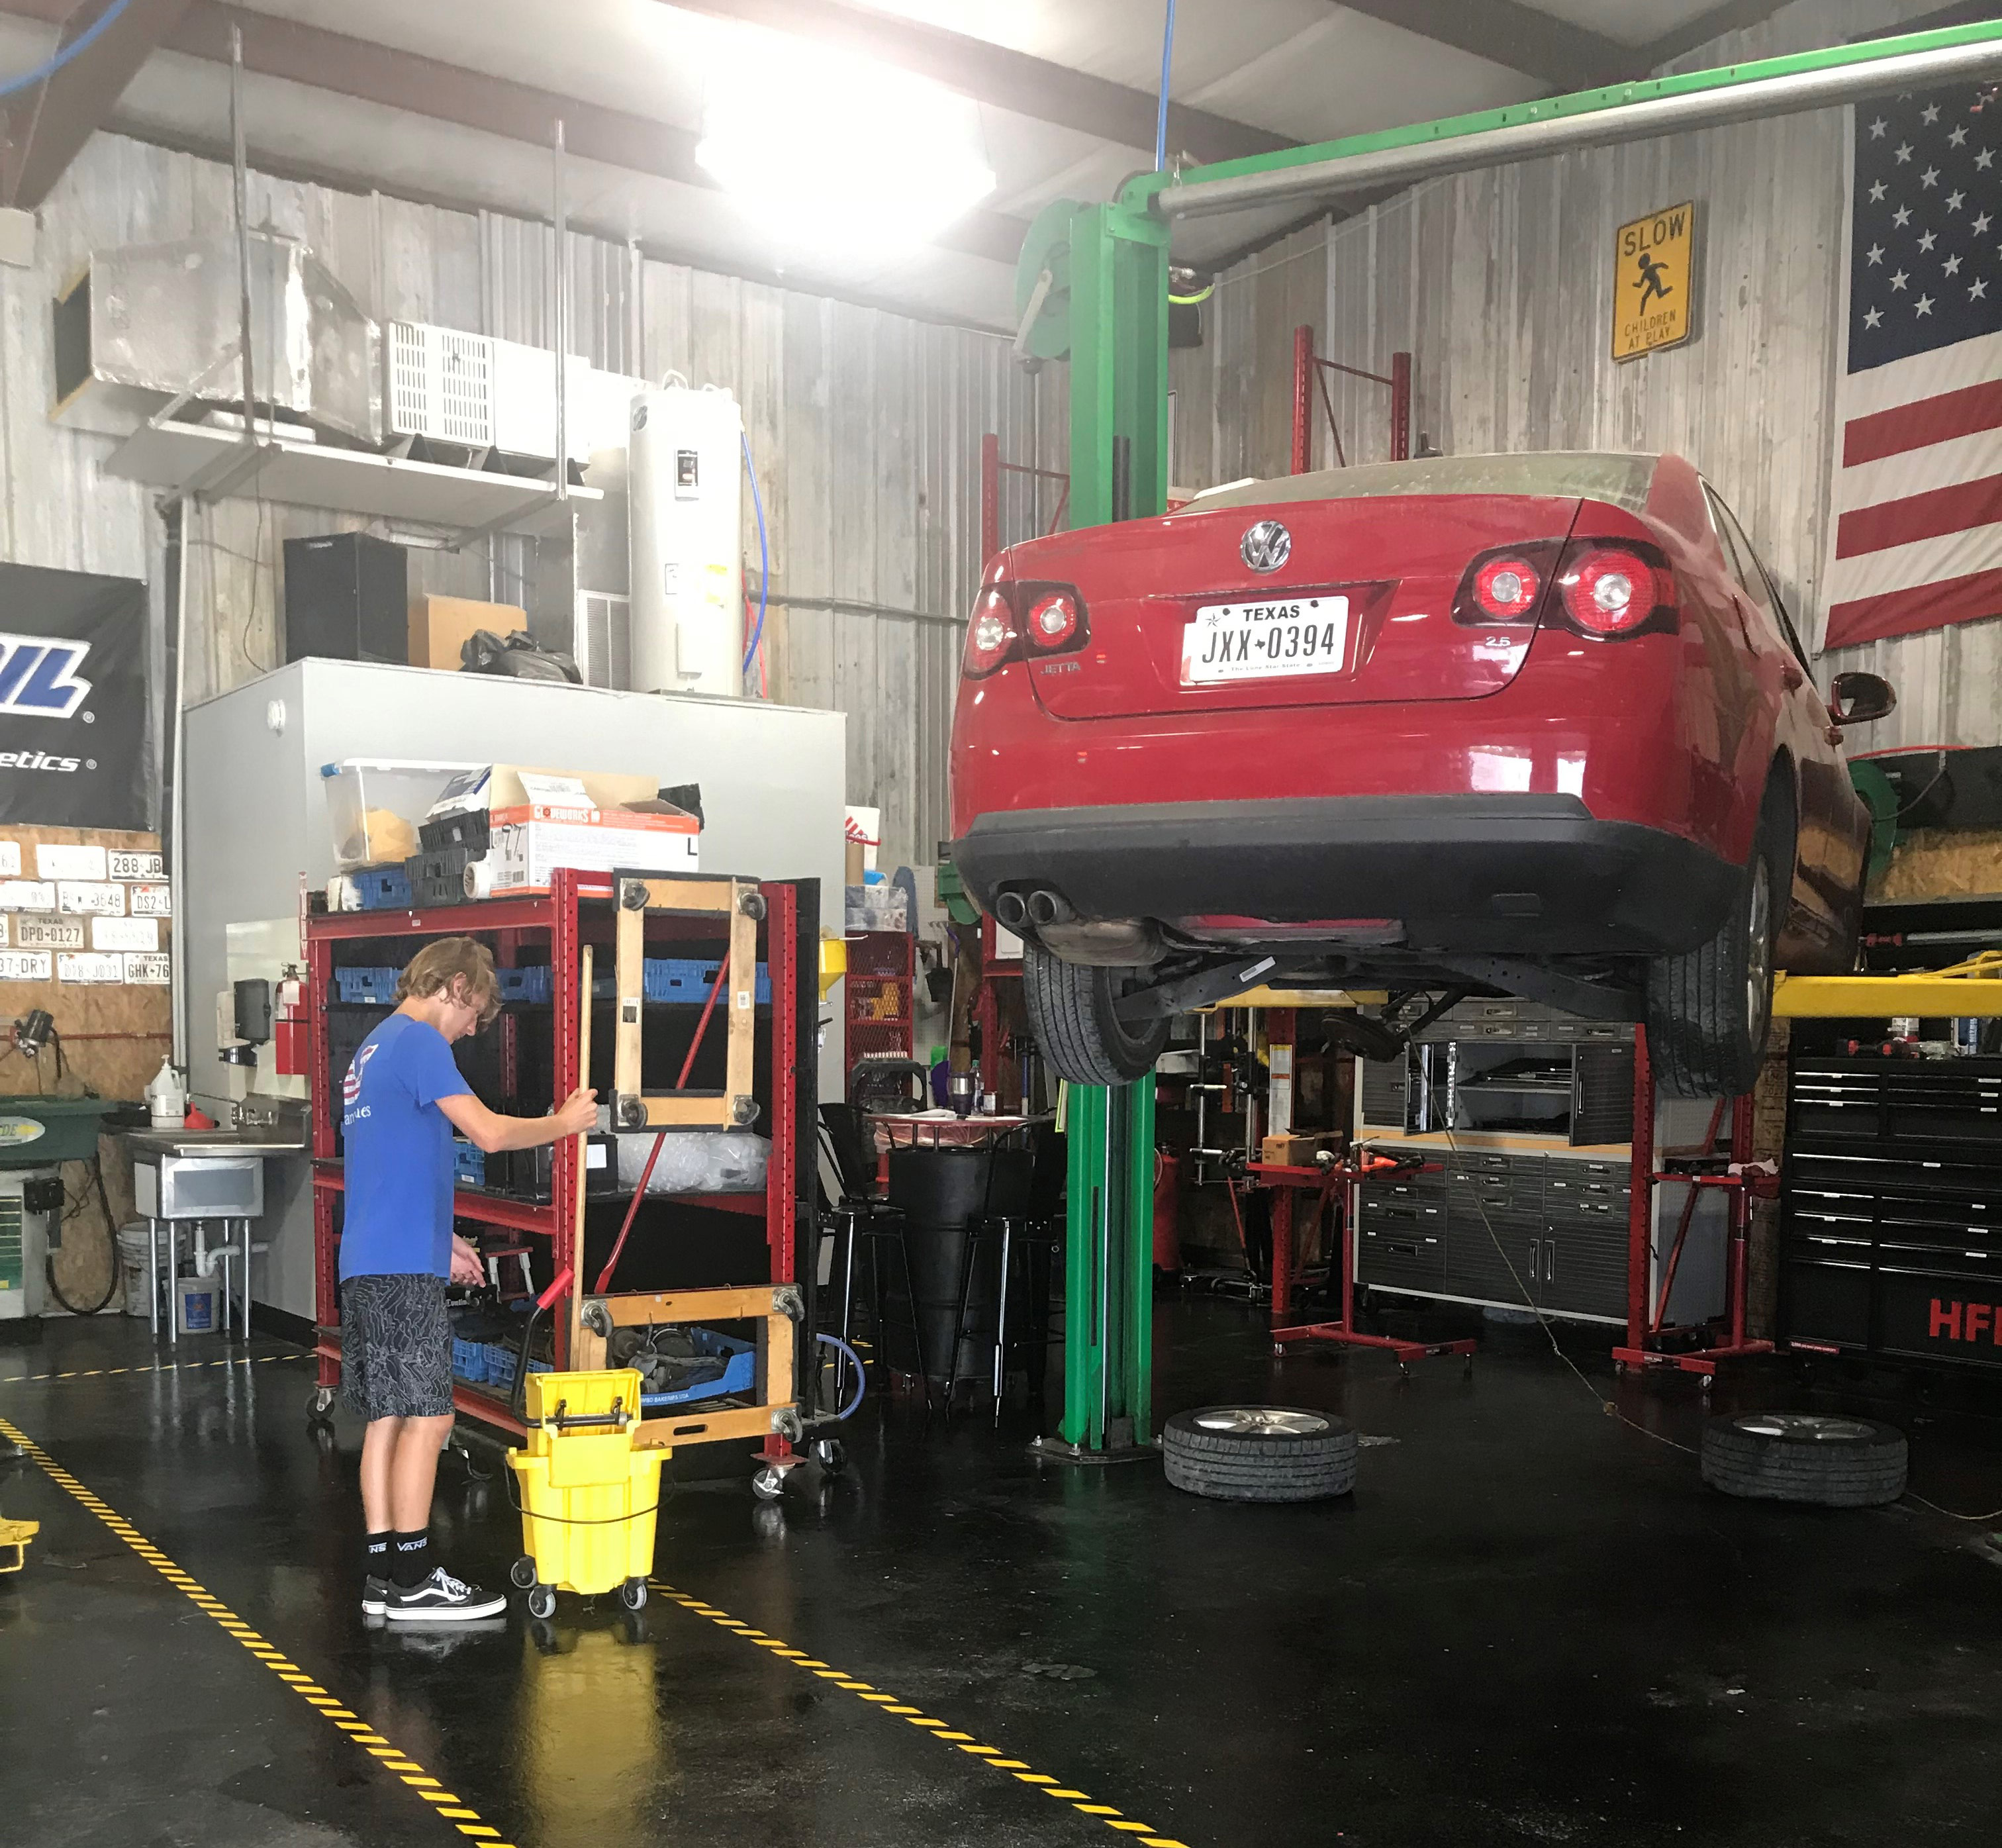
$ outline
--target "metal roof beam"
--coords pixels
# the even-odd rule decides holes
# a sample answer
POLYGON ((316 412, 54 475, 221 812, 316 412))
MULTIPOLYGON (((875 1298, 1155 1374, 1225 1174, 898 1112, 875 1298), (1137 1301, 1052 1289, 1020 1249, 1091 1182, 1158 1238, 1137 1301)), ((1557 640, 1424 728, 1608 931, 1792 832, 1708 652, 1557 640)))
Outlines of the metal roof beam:
MULTIPOLYGON (((0 141, 0 204, 32 211, 43 202, 93 133, 104 124, 130 80, 186 12, 190 0, 130 0, 124 9, 89 47, 29 91, 7 102, 0 141)), ((58 50, 70 46, 100 20, 115 0, 84 0, 64 13, 34 15, 60 24, 58 50)))
MULTIPOLYGON (((1763 22, 1780 9, 1786 0, 1724 0, 1724 3, 1713 7, 1679 27, 1638 48, 1637 60, 1648 70, 1653 71, 1728 33, 1747 30, 1763 22)), ((1911 22, 1900 30, 1917 30, 1927 23, 1920 20, 1911 22)))
MULTIPOLYGON (((863 56, 927 78, 972 100, 1042 122, 1150 152, 1154 145, 1158 100, 1156 95, 968 34, 888 14, 849 0, 663 0, 677 9, 752 24, 863 56)), ((1171 100, 1167 122, 1169 153, 1185 153, 1205 163, 1275 152, 1295 145, 1292 138, 1171 100)))
MULTIPOLYGON (((231 26, 242 29, 246 71, 542 148, 550 148, 556 121, 564 123, 567 153, 578 158, 680 184, 715 190, 715 182, 693 158, 698 135, 678 127, 288 19, 206 0, 180 0, 180 23, 162 39, 162 48, 212 62, 228 63, 231 26)), ((976 207, 936 236, 934 245, 1012 265, 1019 255, 1027 222, 1003 213, 976 207)), ((0 0, 0 12, 48 20, 61 0, 0 0)), ((134 9, 154 0, 133 0, 134 9)))
POLYGON ((1338 0, 1342 7, 1529 76, 1558 90, 1590 89, 1634 76, 1651 67, 1648 52, 1566 23, 1517 0, 1482 0, 1476 5, 1463 0, 1338 0))

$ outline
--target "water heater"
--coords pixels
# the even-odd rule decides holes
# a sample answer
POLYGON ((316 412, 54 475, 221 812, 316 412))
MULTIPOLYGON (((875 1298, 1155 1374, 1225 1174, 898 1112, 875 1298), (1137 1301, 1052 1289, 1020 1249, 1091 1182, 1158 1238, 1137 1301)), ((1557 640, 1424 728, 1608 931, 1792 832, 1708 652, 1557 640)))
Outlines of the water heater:
POLYGON ((730 392, 671 383, 636 395, 630 406, 629 464, 632 688, 640 692, 679 691, 734 697, 741 694, 745 645, 741 556, 742 422, 740 408, 730 392))

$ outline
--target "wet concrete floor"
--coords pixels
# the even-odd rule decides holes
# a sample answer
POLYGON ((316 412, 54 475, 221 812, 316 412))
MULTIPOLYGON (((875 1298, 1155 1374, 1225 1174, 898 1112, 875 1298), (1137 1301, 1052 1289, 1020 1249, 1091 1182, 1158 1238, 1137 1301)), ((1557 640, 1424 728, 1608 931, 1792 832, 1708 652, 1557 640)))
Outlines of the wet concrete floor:
MULTIPOLYGON (((23 1573, 0 1582, 0 1841, 44 1848, 333 1848, 339 1844, 623 1848, 628 1844, 1831 1844, 2002 1840, 2002 1555, 1985 1524, 1951 1522, 1916 1504, 1856 1515, 1733 1502, 1703 1489, 1693 1455, 1703 1407, 1688 1383, 1616 1383, 1599 1341, 1570 1339, 1583 1381, 1531 1330, 1492 1330, 1470 1380, 1452 1360, 1421 1363, 1408 1381, 1381 1355, 1271 1356, 1246 1306, 1191 1299, 1161 1304, 1156 1393, 1163 1411, 1236 1397, 1338 1410, 1371 1438, 1353 1498, 1312 1507, 1246 1508, 1181 1495, 1150 1463, 1083 1472, 1032 1462, 1025 1411, 927 1425, 914 1403, 864 1407, 839 1480, 800 1470, 776 1507, 753 1502, 745 1470, 681 1483, 660 1516, 657 1592, 638 1617, 565 1598, 546 1627, 512 1613, 473 1632, 371 1630, 358 1611, 357 1427, 344 1414, 329 1445, 305 1431, 309 1362, 278 1343, 183 1344, 175 1372, 132 1372, 169 1358, 128 1323, 51 1323, 40 1346, 0 1350, 0 1418, 40 1450, 0 1468, 0 1515, 42 1522, 23 1573), (1602 1412, 1610 1397, 1653 1436, 1602 1412)), ((1915 1489, 1965 1512, 2002 1505, 2002 1406, 1945 1408, 1903 1392, 1865 1402, 1858 1381, 1811 1389, 1778 1363, 1719 1388, 1718 1404, 1843 1404, 1893 1418, 1912 1434, 1915 1489)), ((455 1569, 495 1585, 519 1546, 506 1487, 446 1459, 435 1532, 455 1569)))

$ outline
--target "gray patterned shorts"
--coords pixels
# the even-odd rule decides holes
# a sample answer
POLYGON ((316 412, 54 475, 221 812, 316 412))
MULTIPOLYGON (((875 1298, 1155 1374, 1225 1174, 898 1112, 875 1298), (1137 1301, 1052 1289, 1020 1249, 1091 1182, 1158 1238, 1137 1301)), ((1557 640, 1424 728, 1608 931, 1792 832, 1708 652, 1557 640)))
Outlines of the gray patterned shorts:
POLYGON ((446 1279, 431 1274, 371 1274, 348 1278, 341 1285, 342 1389, 347 1405, 364 1420, 441 1416, 452 1412, 452 1327, 446 1309, 446 1279))

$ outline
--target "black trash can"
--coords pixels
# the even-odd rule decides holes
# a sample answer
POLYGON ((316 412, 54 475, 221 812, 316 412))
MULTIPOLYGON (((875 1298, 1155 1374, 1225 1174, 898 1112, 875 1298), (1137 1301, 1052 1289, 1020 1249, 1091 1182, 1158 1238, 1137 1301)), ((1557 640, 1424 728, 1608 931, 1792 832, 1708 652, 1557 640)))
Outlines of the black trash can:
MULTIPOLYGON (((902 1211, 925 1368, 931 1379, 943 1383, 953 1373, 954 1332, 971 1232, 986 1217, 1024 1215, 1030 1202, 1034 1158, 1027 1149, 940 1146, 892 1149, 889 1156, 889 1201, 902 1211)), ((987 1379, 998 1320, 1000 1247, 996 1239, 982 1242, 975 1264, 964 1329, 960 1337, 957 1372, 961 1378, 987 1379)), ((906 1331, 895 1326, 904 1316, 899 1301, 887 1313, 885 1335, 892 1366, 906 1373, 916 1371, 906 1331)), ((903 1279, 885 1264, 885 1294, 901 1298, 903 1279)))

